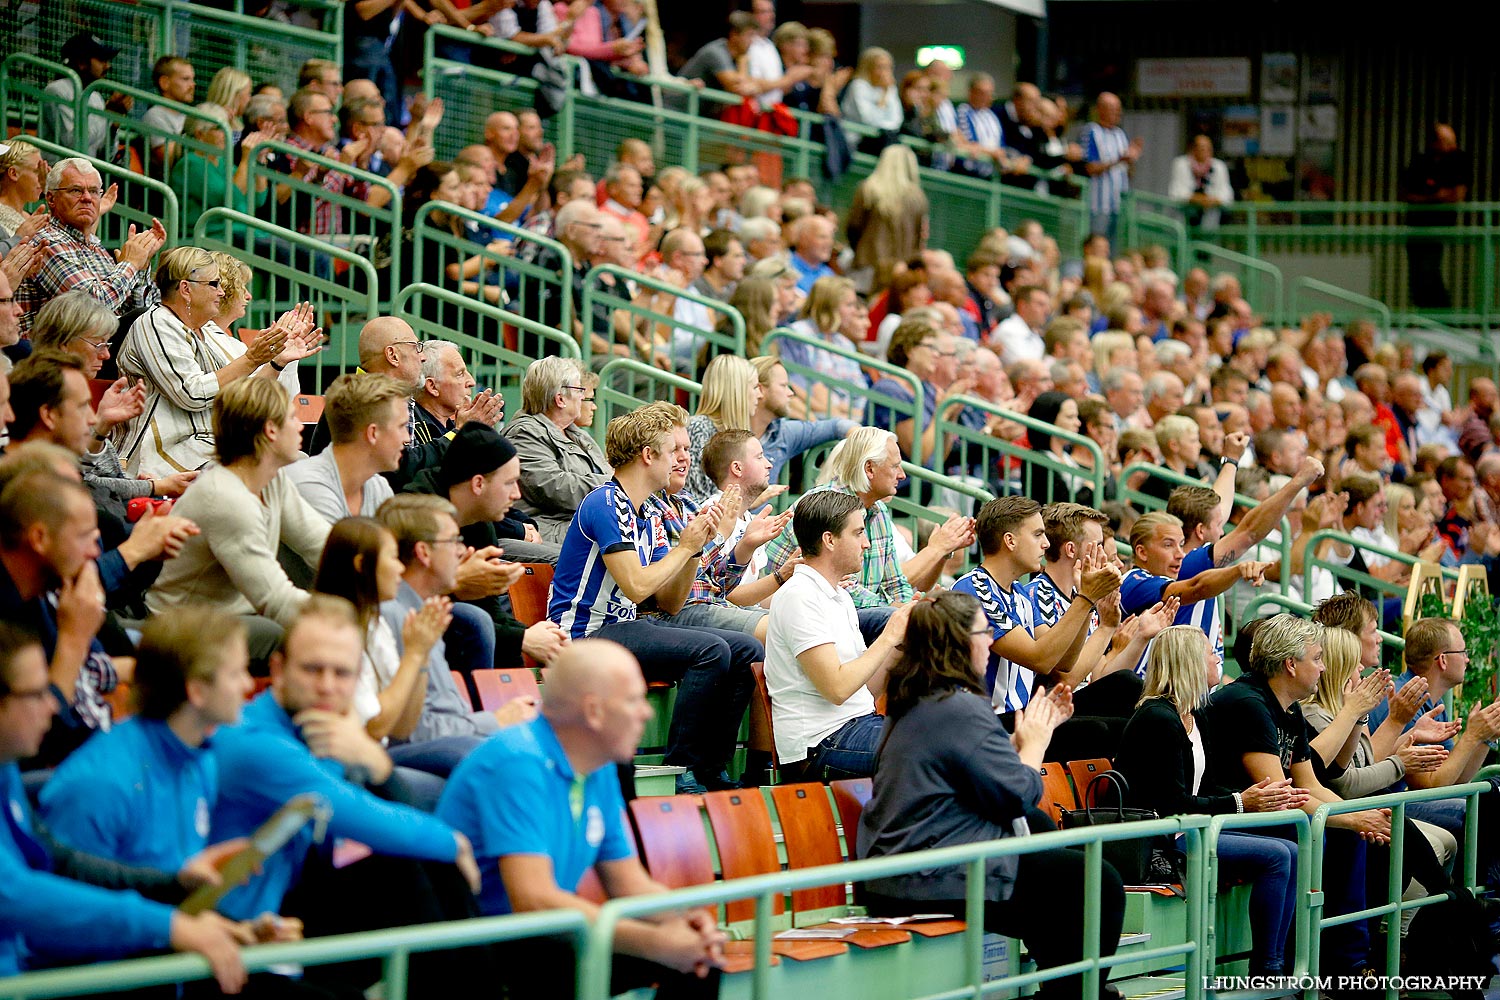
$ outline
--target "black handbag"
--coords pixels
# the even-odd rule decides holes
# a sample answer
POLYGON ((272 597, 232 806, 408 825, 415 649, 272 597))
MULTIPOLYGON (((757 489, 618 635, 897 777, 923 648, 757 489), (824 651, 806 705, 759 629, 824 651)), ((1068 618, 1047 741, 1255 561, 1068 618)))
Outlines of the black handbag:
MULTIPOLYGON (((1184 876, 1183 855, 1174 848, 1171 837, 1155 836, 1136 839, 1106 842, 1103 846, 1104 858, 1115 868, 1125 885, 1180 884, 1184 876)), ((1083 809, 1062 811, 1062 829, 1070 829, 1158 819, 1155 810, 1124 806, 1128 796, 1128 782, 1119 771, 1109 770, 1093 776, 1082 796, 1083 809), (1096 807, 1096 790, 1102 781, 1114 793, 1115 806, 1096 807)))

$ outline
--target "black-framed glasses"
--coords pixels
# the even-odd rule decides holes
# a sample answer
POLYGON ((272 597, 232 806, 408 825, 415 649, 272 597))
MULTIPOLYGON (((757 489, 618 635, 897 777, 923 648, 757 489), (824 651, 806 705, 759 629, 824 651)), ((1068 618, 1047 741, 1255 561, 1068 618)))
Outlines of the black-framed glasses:
POLYGON ((0 297, 0 306, 13 304, 16 300, 14 296, 8 296, 4 297, 0 297))
POLYGON ((597 398, 593 395, 585 395, 582 400, 583 403, 590 404, 594 404, 597 398))
POLYGON ((181 280, 191 283, 204 284, 216 289, 221 288, 221 279, 197 279, 185 278, 181 280))
POLYGON ((390 346, 394 347, 401 346, 414 346, 418 354, 425 354, 425 345, 419 341, 414 340, 412 341, 406 341, 392 342, 390 346))
POLYGON ((451 537, 422 539, 430 545, 441 545, 448 544, 462 546, 466 544, 461 535, 456 535, 451 537))
POLYGON ((9 689, 0 694, 0 699, 11 698, 23 700, 42 701, 52 697, 52 689, 49 685, 38 688, 30 689, 9 689))
POLYGON ((1445 651, 1439 655, 1462 655, 1467 656, 1468 652, 1466 648, 1461 649, 1445 651))
POLYGON ((575 390, 581 392, 585 392, 587 388, 577 385, 564 385, 560 388, 570 390, 575 390))

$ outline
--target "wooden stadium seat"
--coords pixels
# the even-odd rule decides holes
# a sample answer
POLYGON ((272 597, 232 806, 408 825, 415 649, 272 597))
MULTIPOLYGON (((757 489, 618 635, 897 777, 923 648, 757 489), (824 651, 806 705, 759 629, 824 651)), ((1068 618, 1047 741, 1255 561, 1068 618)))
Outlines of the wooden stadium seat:
MULTIPOLYGON (((712 883, 715 879, 712 855, 701 815, 698 797, 683 795, 636 798, 629 803, 629 811, 636 830, 643 862, 653 879, 672 889, 712 883)), ((754 966, 753 942, 737 941, 726 945, 726 973, 749 972, 754 966)), ((773 953, 772 964, 779 964, 779 960, 773 953)))
POLYGON ((113 383, 111 380, 95 378, 89 380, 92 402, 96 410, 104 395, 113 383))
POLYGON ((1111 760, 1104 758, 1068 762, 1067 767, 1073 783, 1078 803, 1084 807, 1094 805, 1088 799, 1088 790, 1091 782, 1095 776, 1110 770, 1112 766, 1111 760))
POLYGON ((115 687, 105 698, 111 709, 112 718, 114 722, 119 722, 131 717, 134 713, 134 708, 132 694, 132 686, 124 680, 119 680, 115 687))
POLYGON ((480 669, 472 671, 471 675, 478 694, 481 708, 486 711, 495 711, 517 697, 528 696, 539 697, 540 692, 534 673, 528 668, 523 667, 512 669, 480 669))
POLYGON ((852 778, 832 781, 829 785, 838 811, 843 832, 848 860, 857 859, 856 842, 856 834, 864 806, 868 803, 873 791, 872 778, 852 778))
POLYGON ((1043 790, 1041 799, 1038 804, 1039 808, 1046 813, 1060 826, 1062 810, 1071 810, 1077 808, 1077 802, 1063 766, 1059 763, 1044 763, 1040 770, 1043 781, 1043 790))
POLYGON ((473 711, 473 701, 469 690, 468 681, 465 675, 459 671, 450 669, 450 673, 457 688, 459 696, 469 710, 473 711))
POLYGON ((316 425, 321 418, 324 410, 324 397, 320 395, 304 394, 298 394, 295 398, 299 418, 304 425, 316 425))
POLYGON ((779 761, 776 750, 772 725, 771 704, 764 674, 764 664, 761 660, 751 664, 751 669, 755 682, 755 688, 750 707, 750 745, 752 749, 768 749, 771 755, 772 766, 779 769, 779 761))
MULTIPOLYGON (((725 880, 781 872, 768 807, 758 789, 712 791, 703 797, 717 847, 721 872, 725 880)), ((847 953, 848 945, 842 941, 800 940, 772 942, 773 953, 800 960, 821 958, 847 953)), ((754 919, 755 901, 747 898, 726 903, 726 917, 732 923, 754 919)), ((772 913, 779 916, 785 912, 784 897, 779 893, 772 897, 772 913)))
POLYGON ((529 627, 546 618, 549 592, 553 576, 553 567, 546 563, 524 563, 525 574, 509 591, 514 617, 524 625, 529 627))

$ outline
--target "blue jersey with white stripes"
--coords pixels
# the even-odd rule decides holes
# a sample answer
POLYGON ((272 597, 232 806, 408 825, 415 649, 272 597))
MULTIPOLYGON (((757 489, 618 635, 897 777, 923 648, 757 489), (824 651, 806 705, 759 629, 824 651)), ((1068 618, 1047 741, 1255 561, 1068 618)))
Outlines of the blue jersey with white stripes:
POLYGON ((1090 186, 1090 211, 1096 214, 1110 214, 1119 212, 1122 194, 1130 188, 1128 165, 1119 161, 1129 149, 1129 140, 1124 130, 1118 127, 1108 128, 1092 122, 1085 131, 1084 152, 1086 161, 1090 163, 1113 163, 1110 168, 1092 178, 1090 186))
POLYGON ((650 497, 637 509, 617 480, 612 479, 591 492, 579 506, 562 545, 555 570, 547 616, 574 639, 582 639, 605 625, 637 618, 637 605, 622 592, 603 560, 606 554, 634 549, 643 567, 665 556, 670 547, 658 505, 650 497))
MULTIPOLYGON (((1034 608, 1025 587, 1018 585, 1008 592, 981 566, 959 578, 952 587, 954 591, 968 593, 977 599, 992 629, 992 641, 997 641, 1016 627, 1024 628, 1028 635, 1034 635, 1034 608)), ((992 703, 998 711, 1013 711, 1026 707, 1036 682, 1034 672, 992 651, 985 681, 992 692, 992 703)))

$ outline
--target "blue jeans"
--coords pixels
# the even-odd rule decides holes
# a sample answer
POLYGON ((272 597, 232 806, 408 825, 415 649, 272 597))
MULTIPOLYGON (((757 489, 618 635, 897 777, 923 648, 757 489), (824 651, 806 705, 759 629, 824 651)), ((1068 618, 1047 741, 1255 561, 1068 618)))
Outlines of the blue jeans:
POLYGON ((377 86, 385 103, 386 115, 388 123, 399 121, 401 113, 401 96, 396 71, 384 39, 371 36, 351 38, 347 40, 345 57, 347 62, 344 71, 346 79, 368 78, 377 86))
POLYGON ((867 646, 872 645, 880 635, 895 610, 894 606, 882 606, 878 607, 861 609, 857 611, 859 627, 863 638, 867 646))
POLYGON ((503 668, 519 668, 521 663, 495 663, 496 645, 495 625, 489 614, 475 605, 454 601, 452 608, 452 620, 444 635, 446 660, 450 668, 466 675, 476 669, 503 668))
POLYGON ((698 603, 685 605, 676 615, 657 619, 664 624, 695 628, 702 627, 722 629, 741 632, 752 635, 761 619, 767 616, 769 612, 762 608, 698 603))
POLYGON ((810 750, 804 765, 806 780, 828 781, 873 776, 877 753, 883 735, 885 718, 877 714, 870 714, 850 720, 810 750))
POLYGON ((741 632, 674 626, 648 618, 603 625, 589 637, 616 641, 636 656, 647 679, 672 681, 677 684, 677 695, 669 730, 665 763, 712 776, 726 767, 734 750, 741 721, 748 706, 754 682, 749 665, 764 658, 762 643, 741 632))
POLYGON ((1226 831, 1219 837, 1218 848, 1221 880, 1243 880, 1251 882, 1250 918, 1253 936, 1253 947, 1250 971, 1252 975, 1276 973, 1285 969, 1284 953, 1288 934, 1293 925, 1296 897, 1296 844, 1278 837, 1226 831))
POLYGON ((483 743, 483 736, 449 736, 429 740, 391 745, 388 749, 389 755, 395 764, 441 778, 446 779, 462 760, 474 749, 483 743))

